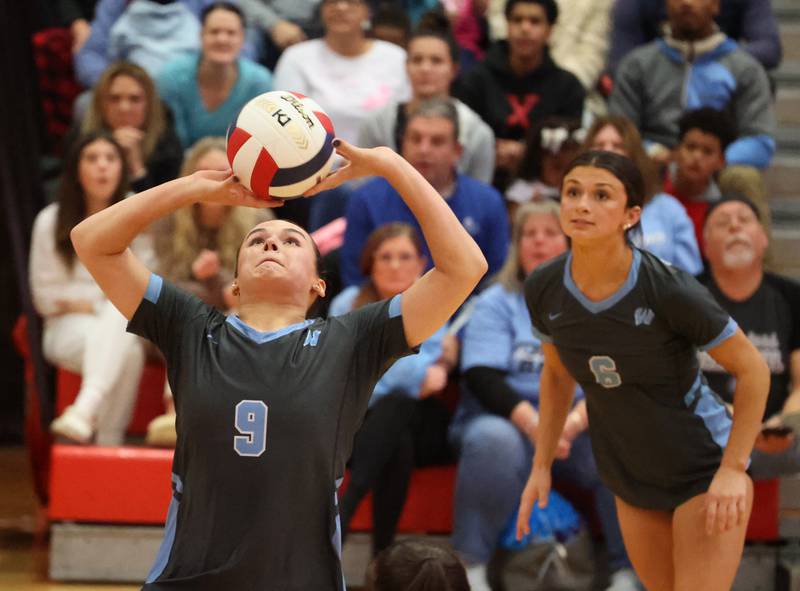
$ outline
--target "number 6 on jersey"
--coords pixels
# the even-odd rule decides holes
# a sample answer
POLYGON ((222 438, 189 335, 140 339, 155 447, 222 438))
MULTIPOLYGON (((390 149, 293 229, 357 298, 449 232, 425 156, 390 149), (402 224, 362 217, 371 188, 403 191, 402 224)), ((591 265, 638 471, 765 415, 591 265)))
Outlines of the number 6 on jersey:
POLYGON ((238 432, 243 435, 234 436, 234 449, 240 456, 255 457, 262 455, 266 447, 266 441, 268 408, 264 402, 259 400, 242 400, 235 407, 235 425, 238 432))
POLYGON ((589 360, 589 366, 595 377, 597 383, 606 388, 614 388, 620 386, 622 383, 621 375, 616 371, 616 365, 613 359, 607 356, 592 356, 589 360))

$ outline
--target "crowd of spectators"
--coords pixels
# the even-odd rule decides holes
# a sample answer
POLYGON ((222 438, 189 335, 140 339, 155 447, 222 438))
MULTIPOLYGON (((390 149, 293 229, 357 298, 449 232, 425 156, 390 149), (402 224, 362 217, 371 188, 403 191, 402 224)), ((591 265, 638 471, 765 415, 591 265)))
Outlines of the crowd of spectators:
MULTIPOLYGON (((458 462, 452 546, 464 563, 472 590, 488 589, 487 568, 523 488, 536 441, 538 380, 543 358, 521 294, 521 281, 536 267, 570 247, 560 227, 557 204, 564 170, 575 156, 588 149, 613 151, 631 159, 644 175, 646 195, 637 245, 698 277, 762 352, 773 373, 769 400, 750 472, 759 479, 800 472, 800 439, 777 434, 782 426, 800 427, 800 284, 765 269, 771 217, 763 177, 775 154, 774 89, 768 73, 780 63, 781 48, 774 16, 766 0, 249 0, 57 0, 50 9, 70 39, 71 80, 83 94, 55 97, 74 117, 64 135, 53 138, 52 152, 61 158, 61 177, 52 201, 36 218, 30 254, 30 278, 35 307, 44 320, 44 355, 50 363, 83 375, 78 399, 52 424, 52 433, 77 443, 107 445, 123 443, 143 365, 158 354, 125 330, 125 323, 75 256, 68 233, 82 219, 128 196, 196 170, 227 168, 225 132, 247 100, 275 88, 311 95, 333 120, 338 136, 364 147, 389 146, 409 161, 441 195, 486 255, 490 270, 474 296, 448 325, 422 345, 418 354, 397 362, 376 385, 362 429, 354 442, 350 485, 341 501, 343 533, 367 491, 373 492, 373 550, 377 554, 391 545, 415 466, 458 462), (461 391, 455 413, 442 401, 449 384, 461 391)), ((403 291, 432 264, 414 216, 387 182, 379 177, 273 210, 313 231, 328 267, 329 296, 317 311, 335 316, 403 291)), ((198 205, 178 212, 134 245, 153 269, 222 310, 235 314, 236 301, 229 291, 239 243, 246 230, 269 214, 198 205)), ((554 476, 590 494, 607 548, 609 589, 621 591, 638 588, 621 540, 612 496, 598 478, 588 438, 585 407, 580 390, 560 443, 554 476)), ((175 415, 166 386, 167 413, 151 424, 150 442, 174 445, 175 415)), ((730 403, 731 377, 703 353, 701 369, 714 390, 730 403)))

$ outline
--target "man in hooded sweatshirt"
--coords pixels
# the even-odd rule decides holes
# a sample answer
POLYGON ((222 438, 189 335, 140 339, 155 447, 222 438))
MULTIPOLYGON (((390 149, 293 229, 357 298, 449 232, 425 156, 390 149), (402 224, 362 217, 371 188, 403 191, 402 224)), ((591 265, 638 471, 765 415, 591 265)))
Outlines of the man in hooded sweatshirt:
POLYGON ((527 132, 534 123, 546 116, 555 115, 581 119, 586 92, 577 77, 556 65, 549 54, 548 41, 558 15, 556 0, 508 0, 505 9, 505 15, 508 22, 508 39, 497 43, 491 47, 484 62, 471 69, 461 81, 455 95, 480 115, 493 130, 496 138, 496 184, 500 184, 516 166, 524 151, 524 140, 527 132))

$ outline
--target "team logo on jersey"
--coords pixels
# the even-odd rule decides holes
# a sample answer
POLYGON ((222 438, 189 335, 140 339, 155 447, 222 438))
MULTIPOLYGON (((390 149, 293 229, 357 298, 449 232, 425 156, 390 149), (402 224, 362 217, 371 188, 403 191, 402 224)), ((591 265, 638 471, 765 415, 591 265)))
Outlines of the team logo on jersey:
POLYGON ((648 308, 643 308, 641 307, 636 309, 634 315, 635 325, 638 326, 644 325, 645 326, 649 326, 652 322, 654 318, 654 312, 648 308))
POLYGON ((319 337, 321 333, 321 330, 312 330, 307 333, 303 346, 307 346, 316 347, 318 342, 319 337))

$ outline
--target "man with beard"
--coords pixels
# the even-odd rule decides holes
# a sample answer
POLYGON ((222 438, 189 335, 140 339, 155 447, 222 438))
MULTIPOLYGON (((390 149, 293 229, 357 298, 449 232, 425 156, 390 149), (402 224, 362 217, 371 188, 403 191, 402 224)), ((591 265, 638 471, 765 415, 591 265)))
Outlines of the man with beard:
MULTIPOLYGON (((754 58, 718 29, 713 19, 719 13, 719 0, 666 0, 668 20, 663 37, 629 53, 619 65, 609 107, 612 113, 628 116, 640 130, 649 154, 665 164, 670 158, 670 151, 678 142, 678 121, 685 111, 702 107, 710 107, 729 113, 737 132, 737 139, 724 151, 727 165, 741 165, 763 169, 769 165, 775 150, 774 132, 775 122, 769 83, 765 71, 754 58)), ((747 174, 752 175, 757 171, 750 169, 747 174)))
MULTIPOLYGON (((768 240, 755 205, 743 196, 727 196, 709 206, 704 227, 705 251, 710 268, 700 279, 763 355, 771 371, 771 382, 762 431, 756 442, 752 457, 751 473, 754 478, 770 478, 800 472, 800 441, 795 430, 800 430, 800 284, 787 278, 764 271, 763 260, 768 240)), ((735 384, 733 379, 705 353, 700 353, 701 368, 712 389, 730 403, 735 384)))

